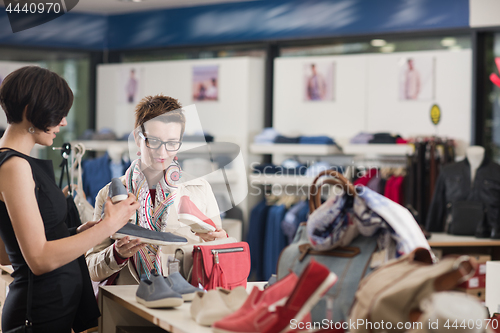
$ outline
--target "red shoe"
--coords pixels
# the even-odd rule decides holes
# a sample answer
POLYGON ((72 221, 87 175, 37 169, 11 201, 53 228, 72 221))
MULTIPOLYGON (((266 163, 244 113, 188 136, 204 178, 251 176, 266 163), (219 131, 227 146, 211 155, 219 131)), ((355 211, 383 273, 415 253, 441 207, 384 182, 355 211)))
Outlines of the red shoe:
MULTIPOLYGON (((305 269, 289 297, 267 305, 268 306, 258 306, 252 311, 244 315, 238 317, 234 317, 230 320, 223 319, 213 325, 213 331, 217 333, 284 333, 292 330, 291 325, 293 320, 297 323, 301 322, 319 300, 337 280, 337 276, 329 271, 326 267, 312 260, 305 269)), ((261 293, 264 294, 274 286, 261 293)), ((252 292, 254 298, 257 296, 252 292)))
POLYGON ((212 327, 216 328, 225 329, 227 323, 245 316, 261 307, 266 308, 277 302, 283 304, 284 302, 292 292, 298 282, 298 278, 294 272, 292 272, 263 291, 257 288, 253 288, 245 303, 235 312, 214 323, 212 327))
POLYGON ((197 233, 206 233, 211 232, 216 230, 216 226, 213 221, 202 213, 195 205, 188 196, 182 196, 179 203, 178 207, 178 211, 179 221, 184 223, 190 226, 193 231, 197 233))
POLYGON ((269 312, 268 316, 262 317, 261 322, 266 327, 261 331, 264 333, 283 333, 291 330, 290 325, 293 321, 300 322, 304 317, 314 306, 320 299, 337 281, 337 276, 326 267, 312 259, 301 275, 297 285, 284 306, 277 308, 275 312, 269 312))

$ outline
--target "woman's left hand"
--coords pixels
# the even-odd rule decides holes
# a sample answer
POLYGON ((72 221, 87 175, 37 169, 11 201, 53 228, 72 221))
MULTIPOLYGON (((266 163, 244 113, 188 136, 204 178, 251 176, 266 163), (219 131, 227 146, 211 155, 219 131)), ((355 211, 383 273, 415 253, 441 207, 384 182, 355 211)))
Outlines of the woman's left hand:
POLYGON ((200 237, 205 241, 213 241, 217 239, 221 239, 226 238, 228 237, 226 231, 221 228, 219 228, 214 231, 215 232, 203 233, 196 233, 196 235, 200 237))
POLYGON ((77 234, 86 230, 89 229, 101 221, 89 221, 79 226, 76 230, 76 232, 77 234))

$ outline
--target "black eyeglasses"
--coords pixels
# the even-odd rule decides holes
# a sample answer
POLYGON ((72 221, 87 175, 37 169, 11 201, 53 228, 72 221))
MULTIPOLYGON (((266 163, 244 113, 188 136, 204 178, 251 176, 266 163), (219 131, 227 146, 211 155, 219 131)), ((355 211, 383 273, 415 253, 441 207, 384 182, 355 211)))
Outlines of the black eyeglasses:
POLYGON ((158 149, 163 145, 165 145, 165 149, 168 151, 177 151, 180 149, 182 142, 180 141, 162 141, 158 139, 154 138, 149 138, 145 136, 142 132, 139 132, 139 134, 145 141, 146 146, 149 148, 154 149, 158 149))

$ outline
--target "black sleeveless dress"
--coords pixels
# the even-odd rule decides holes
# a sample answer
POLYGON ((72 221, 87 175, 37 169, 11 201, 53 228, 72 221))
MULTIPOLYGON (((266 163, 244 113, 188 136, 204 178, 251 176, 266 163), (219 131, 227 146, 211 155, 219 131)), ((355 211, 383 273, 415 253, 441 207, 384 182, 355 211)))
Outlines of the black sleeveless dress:
MULTIPOLYGON (((72 327, 78 332, 97 325, 97 318, 99 314, 95 298, 86 293, 91 286, 84 259, 80 258, 48 273, 33 277, 32 318, 34 332, 70 332, 72 327)), ((34 191, 37 198, 38 206, 44 225, 47 240, 54 240, 70 236, 70 232, 65 223, 67 216, 67 205, 65 197, 56 184, 52 165, 52 161, 36 159, 16 151, 4 148, 0 150, 0 166, 8 159, 13 156, 22 157, 30 163, 35 184, 35 189, 25 189, 27 193, 34 191)), ((3 241, 10 260, 14 269, 12 276, 14 280, 9 287, 9 291, 2 312, 2 332, 24 324, 25 319, 29 268, 22 254, 18 243, 4 202, 0 201, 0 235, 3 241)))

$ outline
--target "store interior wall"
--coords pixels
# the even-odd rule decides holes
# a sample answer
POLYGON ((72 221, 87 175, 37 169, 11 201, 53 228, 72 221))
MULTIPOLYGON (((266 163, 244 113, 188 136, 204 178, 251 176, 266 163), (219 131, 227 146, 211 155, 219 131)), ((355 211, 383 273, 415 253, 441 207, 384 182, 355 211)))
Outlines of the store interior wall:
MULTIPOLYGON (((145 96, 163 94, 174 97, 180 101, 183 106, 195 104, 202 130, 214 136, 217 142, 228 142, 236 144, 240 147, 245 164, 245 168, 249 170, 248 166, 257 161, 257 157, 249 154, 249 144, 253 141, 253 137, 261 131, 263 127, 264 88, 262 83, 264 79, 264 58, 239 57, 235 58, 226 58, 149 62, 118 64, 103 64, 98 66, 97 85, 97 111, 96 130, 111 129, 120 137, 124 136, 128 137, 133 130, 135 106, 139 100, 129 103, 122 97, 126 81, 131 69, 134 69, 138 80, 138 96, 145 96), (194 101, 193 96, 193 70, 194 66, 218 66, 218 101, 194 101)), ((245 217, 254 200, 250 198, 239 205, 245 217)), ((238 184, 247 184, 247 179, 245 173, 237 173, 238 184)), ((186 124, 186 134, 197 134, 192 132, 186 124)), ((131 160, 137 156, 130 156, 131 160)))
POLYGON ((471 133, 471 53, 470 49, 455 52, 441 51, 407 52, 388 54, 374 54, 314 57, 279 58, 275 60, 275 69, 273 123, 277 130, 287 135, 331 135, 342 145, 359 132, 396 132, 404 137, 436 135, 459 139, 458 155, 463 155, 465 146, 470 145, 471 133), (400 100, 398 94, 399 90, 400 72, 407 59, 421 57, 434 60, 434 97, 423 101, 400 100), (312 63, 326 63, 335 63, 335 77, 334 82, 335 100, 329 101, 312 102, 304 99, 304 65, 312 63), (437 126, 433 125, 430 118, 430 108, 437 103, 442 109, 442 119, 437 126))

